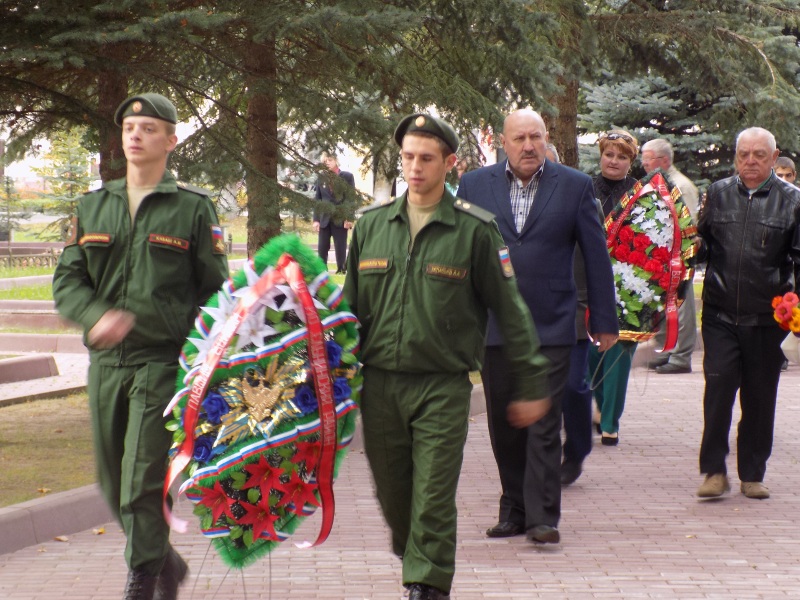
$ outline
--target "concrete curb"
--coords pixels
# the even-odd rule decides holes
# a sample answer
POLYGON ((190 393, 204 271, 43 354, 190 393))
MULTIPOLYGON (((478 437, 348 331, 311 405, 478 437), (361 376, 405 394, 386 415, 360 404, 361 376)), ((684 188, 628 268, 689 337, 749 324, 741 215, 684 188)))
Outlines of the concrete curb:
MULTIPOLYGON (((97 483, 87 486, 59 493, 0 509, 0 554, 8 553, 51 540, 56 536, 67 535, 100 526, 114 519, 101 496, 97 483)), ((470 402, 470 417, 486 412, 482 384, 473 386, 470 402)), ((360 421, 350 446, 350 452, 363 451, 363 438, 360 421)))
POLYGON ((7 352, 31 352, 54 353, 88 353, 80 334, 46 334, 24 333, 0 333, 0 351, 7 352))
POLYGON ((55 536, 67 535, 95 527, 114 519, 101 496, 97 485, 93 484, 0 509, 0 554, 10 553, 29 546, 52 540, 55 536))

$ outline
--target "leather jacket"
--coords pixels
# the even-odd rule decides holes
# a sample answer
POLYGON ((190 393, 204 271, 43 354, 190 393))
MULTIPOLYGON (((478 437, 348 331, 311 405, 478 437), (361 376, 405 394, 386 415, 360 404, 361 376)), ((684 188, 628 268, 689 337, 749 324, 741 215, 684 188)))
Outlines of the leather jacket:
POLYGON ((707 262, 703 290, 704 313, 712 314, 725 321, 739 325, 774 325, 772 302, 773 297, 795 289, 796 279, 800 277, 800 189, 776 177, 773 173, 761 187, 751 193, 736 175, 714 183, 708 188, 707 199, 699 216, 698 231, 702 239, 698 260, 707 262))

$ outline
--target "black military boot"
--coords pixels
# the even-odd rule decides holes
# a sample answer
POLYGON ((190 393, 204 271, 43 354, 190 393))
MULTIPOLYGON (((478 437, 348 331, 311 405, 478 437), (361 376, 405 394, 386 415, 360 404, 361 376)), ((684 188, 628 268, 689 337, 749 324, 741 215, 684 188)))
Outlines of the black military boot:
POLYGON ((177 600, 177 592, 178 588, 186 576, 188 571, 188 567, 186 563, 174 549, 170 547, 163 567, 158 577, 154 596, 152 600, 177 600))
POLYGON ((147 573, 140 569, 129 570, 125 591, 123 596, 123 600, 153 600, 157 577, 147 573))

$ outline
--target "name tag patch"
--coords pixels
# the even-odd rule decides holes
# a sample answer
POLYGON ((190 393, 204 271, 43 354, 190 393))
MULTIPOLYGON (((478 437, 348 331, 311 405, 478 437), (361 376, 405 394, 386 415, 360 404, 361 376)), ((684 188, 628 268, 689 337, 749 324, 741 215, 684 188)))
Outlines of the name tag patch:
POLYGON ((360 260, 359 265, 359 271, 373 270, 380 269, 384 270, 388 268, 389 264, 389 259, 373 258, 375 259, 368 259, 360 260))
POLYGON ((507 247, 501 247, 498 252, 501 267, 504 277, 509 278, 513 277, 514 275, 513 267, 510 259, 510 255, 507 247))
POLYGON ((107 244, 111 242, 111 235, 104 233, 88 233, 81 237, 78 243, 80 245, 84 245, 88 243, 103 243, 107 244))
POLYGON ((435 264, 426 264, 426 274, 455 280, 463 280, 467 275, 468 269, 464 268, 435 264))
POLYGON ((155 244, 176 248, 184 250, 188 250, 189 246, 189 242, 183 239, 161 234, 150 234, 149 238, 149 242, 155 244))

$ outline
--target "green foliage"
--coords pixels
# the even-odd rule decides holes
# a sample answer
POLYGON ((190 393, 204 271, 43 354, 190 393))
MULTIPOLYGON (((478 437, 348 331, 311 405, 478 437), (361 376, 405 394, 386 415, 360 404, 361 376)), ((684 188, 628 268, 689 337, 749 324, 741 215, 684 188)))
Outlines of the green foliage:
POLYGON ((539 2, 464 0, 315 0, 311 2, 223 0, 209 4, 188 0, 96 0, 22 2, 18 0, 0 6, 4 32, 0 70, 0 120, 10 134, 9 153, 13 160, 32 150, 38 139, 75 126, 87 126, 84 148, 101 153, 103 178, 125 172, 118 131, 110 121, 115 108, 129 92, 161 91, 175 100, 181 121, 190 121, 197 129, 177 147, 170 162, 180 178, 217 190, 245 183, 251 239, 279 233, 281 212, 308 214, 312 203, 303 187, 316 178, 318 152, 347 145, 363 151, 363 172, 373 172, 377 181, 391 180, 397 173, 397 152, 390 135, 400 116, 419 110, 436 110, 454 124, 462 136, 462 154, 480 160, 475 133, 500 124, 505 111, 531 104, 557 121, 558 136, 575 139, 577 82, 589 83, 581 126, 596 133, 613 124, 640 130, 642 141, 658 134, 680 142, 679 162, 693 179, 712 179, 728 168, 733 130, 756 123, 780 133, 780 145, 794 155, 800 117, 798 92, 800 4, 797 0, 705 0, 546 0, 539 2))
MULTIPOLYGON (((795 157, 800 149, 800 95, 797 90, 800 61, 798 26, 800 4, 796 1, 763 3, 750 1, 722 2, 661 1, 657 2, 594 2, 592 16, 600 50, 595 63, 599 67, 585 78, 579 126, 583 132, 595 133, 619 126, 634 133, 641 144, 656 137, 668 139, 675 149, 675 165, 701 187, 731 173, 735 135, 747 126, 759 125, 775 132, 781 151, 795 157)), ((581 148, 581 167, 589 173, 599 173, 597 146, 581 148)), ((645 174, 635 164, 633 176, 645 174)))
MULTIPOLYGON (((73 214, 78 198, 88 190, 94 178, 91 173, 91 153, 87 148, 86 140, 87 134, 86 128, 70 128, 72 129, 55 131, 50 138, 50 150, 43 155, 44 166, 31 169, 45 180, 48 190, 44 195, 47 201, 44 208, 65 216, 61 227, 65 232, 69 214, 73 214)), ((60 232, 59 227, 51 228, 60 232)))

